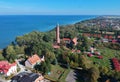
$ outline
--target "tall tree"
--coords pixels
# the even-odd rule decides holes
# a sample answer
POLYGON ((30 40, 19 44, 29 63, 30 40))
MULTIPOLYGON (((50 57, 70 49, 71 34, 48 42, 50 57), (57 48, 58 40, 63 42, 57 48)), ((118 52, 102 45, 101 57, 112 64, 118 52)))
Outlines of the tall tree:
POLYGON ((99 70, 97 67, 91 67, 88 71, 88 73, 90 77, 88 78, 90 78, 89 82, 99 82, 97 81, 100 75, 99 70))
POLYGON ((92 61, 88 60, 84 55, 81 55, 79 59, 80 61, 80 66, 84 69, 88 69, 92 67, 93 65, 92 61))
POLYGON ((83 36, 83 40, 82 47, 85 47, 85 50, 88 50, 89 46, 88 42, 89 44, 89 42, 87 38, 88 37, 83 36))
POLYGON ((14 47, 15 46, 9 45, 6 49, 6 57, 8 60, 8 61, 12 63, 12 61, 13 63, 16 57, 16 53, 14 47))
POLYGON ((52 40, 50 35, 49 34, 45 34, 43 37, 43 40, 46 42, 50 42, 52 40))

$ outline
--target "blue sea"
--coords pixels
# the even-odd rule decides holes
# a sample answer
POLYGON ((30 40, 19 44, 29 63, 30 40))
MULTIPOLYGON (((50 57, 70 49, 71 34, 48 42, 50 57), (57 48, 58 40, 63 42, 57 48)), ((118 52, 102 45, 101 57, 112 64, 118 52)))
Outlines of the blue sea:
POLYGON ((0 49, 4 48, 8 45, 13 41, 14 41, 17 36, 20 36, 26 34, 24 33, 28 33, 32 31, 38 31, 45 32, 53 29, 54 27, 55 29, 56 24, 59 23, 61 25, 73 24, 80 21, 88 19, 94 18, 97 16, 83 15, 0 15, 0 49))

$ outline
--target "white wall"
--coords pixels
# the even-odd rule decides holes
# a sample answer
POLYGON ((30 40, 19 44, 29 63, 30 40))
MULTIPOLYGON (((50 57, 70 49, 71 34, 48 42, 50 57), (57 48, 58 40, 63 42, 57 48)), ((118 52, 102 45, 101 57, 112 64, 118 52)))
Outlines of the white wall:
POLYGON ((33 68, 33 64, 32 66, 28 60, 26 61, 25 62, 25 66, 31 68, 33 68))
POLYGON ((16 66, 12 66, 8 71, 6 75, 9 76, 12 74, 18 73, 17 72, 17 66, 15 65, 16 66))

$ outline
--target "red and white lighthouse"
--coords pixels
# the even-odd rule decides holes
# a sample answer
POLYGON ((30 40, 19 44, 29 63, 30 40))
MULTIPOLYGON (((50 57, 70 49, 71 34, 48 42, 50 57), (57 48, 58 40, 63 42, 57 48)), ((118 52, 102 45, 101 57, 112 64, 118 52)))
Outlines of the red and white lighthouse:
POLYGON ((58 45, 60 42, 60 37, 59 28, 59 24, 57 24, 56 29, 56 39, 58 45))

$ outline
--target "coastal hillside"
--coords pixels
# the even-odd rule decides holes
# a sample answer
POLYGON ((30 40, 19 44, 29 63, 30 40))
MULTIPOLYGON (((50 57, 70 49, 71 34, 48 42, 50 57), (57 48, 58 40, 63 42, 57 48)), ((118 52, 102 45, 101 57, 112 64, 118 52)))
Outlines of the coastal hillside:
POLYGON ((75 81, 80 82, 86 81, 86 77, 88 78, 86 82, 104 82, 104 76, 106 76, 108 80, 112 80, 113 78, 118 81, 120 81, 120 65, 118 61, 120 60, 120 32, 119 28, 120 24, 119 23, 120 19, 119 18, 107 17, 101 16, 103 17, 98 17, 93 19, 87 20, 82 21, 74 24, 61 26, 57 25, 53 30, 47 32, 43 32, 35 31, 16 37, 15 41, 14 41, 0 52, 1 56, 0 60, 6 60, 10 62, 11 63, 15 62, 16 60, 20 60, 21 64, 28 70, 29 69, 25 66, 31 67, 30 65, 25 62, 29 62, 29 58, 34 58, 34 56, 37 56, 38 60, 40 56, 40 63, 35 63, 30 70, 34 72, 38 72, 43 74, 45 78, 46 79, 50 80, 52 82, 66 82, 67 75, 69 75, 69 73, 73 72, 77 75, 75 81), (117 61, 117 67, 116 65, 115 61, 116 63, 117 61))

